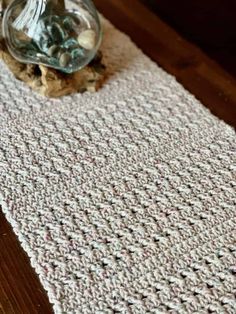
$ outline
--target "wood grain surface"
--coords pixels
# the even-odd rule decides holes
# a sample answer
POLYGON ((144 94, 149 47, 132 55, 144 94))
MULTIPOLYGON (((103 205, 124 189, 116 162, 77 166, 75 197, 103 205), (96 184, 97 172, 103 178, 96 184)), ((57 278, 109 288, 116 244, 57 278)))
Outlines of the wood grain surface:
MULTIPOLYGON (((119 28, 128 34, 140 48, 155 61, 170 73, 176 76, 178 80, 206 106, 216 115, 232 125, 236 126, 236 80, 209 58, 198 48, 185 40, 181 37, 171 28, 164 23, 152 12, 137 0, 95 0, 98 9, 119 28)), ((37 276, 31 267, 28 258, 22 249, 17 239, 2 213, 0 211, 0 314, 25 314, 37 313, 48 314, 52 313, 52 308, 45 293, 40 284, 37 276)))
POLYGON ((28 257, 21 247, 16 237, 1 211, 0 212, 0 314, 24 314, 28 313, 32 314, 39 313, 45 314, 52 313, 51 306, 49 303, 47 296, 39 281, 38 277, 30 265, 28 257))
POLYGON ((170 0, 141 0, 141 2, 150 7, 161 18, 181 34, 181 35, 200 47, 212 58, 218 62, 229 72, 236 77, 236 25, 235 20, 236 4, 236 0, 229 0, 222 2, 222 0, 180 0, 176 1, 170 0))
POLYGON ((177 80, 180 82, 217 116, 232 125, 236 126, 236 79, 225 71, 215 62, 206 56, 199 48, 183 39, 178 33, 164 23, 152 12, 137 0, 97 0, 95 2, 99 10, 106 16, 120 29, 129 34, 138 46, 148 55, 168 72, 176 76, 177 80))

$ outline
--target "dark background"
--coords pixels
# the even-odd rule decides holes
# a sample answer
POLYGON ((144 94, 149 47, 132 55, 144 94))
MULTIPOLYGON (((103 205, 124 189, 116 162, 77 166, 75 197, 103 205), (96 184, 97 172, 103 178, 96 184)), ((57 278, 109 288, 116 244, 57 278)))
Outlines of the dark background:
POLYGON ((205 52, 223 66, 227 71, 236 76, 236 0, 154 0, 141 0, 143 4, 147 5, 155 12, 166 22, 179 32, 182 36, 196 44, 205 52))

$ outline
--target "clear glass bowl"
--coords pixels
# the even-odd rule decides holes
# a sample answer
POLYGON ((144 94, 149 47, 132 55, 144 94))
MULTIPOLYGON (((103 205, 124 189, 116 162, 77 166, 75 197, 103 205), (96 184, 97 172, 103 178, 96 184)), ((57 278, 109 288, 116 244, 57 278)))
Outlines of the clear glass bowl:
POLYGON ((85 66, 95 57, 101 41, 101 28, 99 18, 96 9, 91 0, 65 0, 65 4, 60 0, 14 0, 8 7, 4 13, 2 30, 9 50, 13 57, 21 62, 26 63, 42 64, 69 73, 77 71, 85 66))

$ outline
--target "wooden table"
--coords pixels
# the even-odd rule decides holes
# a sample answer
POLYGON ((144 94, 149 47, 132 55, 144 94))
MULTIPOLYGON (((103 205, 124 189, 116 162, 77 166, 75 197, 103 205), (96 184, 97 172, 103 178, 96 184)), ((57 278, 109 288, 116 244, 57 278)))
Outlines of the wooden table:
MULTIPOLYGON (((236 80, 209 58, 198 48, 185 40, 172 29, 164 23, 153 13, 137 0, 95 0, 98 9, 120 29, 130 35, 134 42, 148 55, 166 70, 170 73, 176 76, 177 80, 180 82, 217 116, 232 125, 236 126, 236 80)), ((0 314, 39 313, 45 314, 52 313, 52 309, 46 294, 40 284, 37 276, 31 267, 28 258, 22 249, 11 228, 3 215, 0 211, 0 314)))

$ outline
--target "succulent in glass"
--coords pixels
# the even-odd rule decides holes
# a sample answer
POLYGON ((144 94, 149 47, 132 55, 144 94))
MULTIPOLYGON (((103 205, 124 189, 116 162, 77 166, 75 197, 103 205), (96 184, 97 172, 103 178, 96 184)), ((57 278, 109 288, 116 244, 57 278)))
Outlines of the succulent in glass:
POLYGON ((66 1, 58 0, 13 0, 4 13, 2 30, 9 50, 13 57, 21 62, 25 63, 42 64, 57 69, 66 73, 71 73, 77 71, 85 66, 95 57, 101 41, 101 27, 98 15, 95 6, 91 0, 70 0, 66 1))

